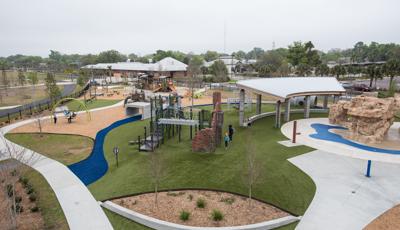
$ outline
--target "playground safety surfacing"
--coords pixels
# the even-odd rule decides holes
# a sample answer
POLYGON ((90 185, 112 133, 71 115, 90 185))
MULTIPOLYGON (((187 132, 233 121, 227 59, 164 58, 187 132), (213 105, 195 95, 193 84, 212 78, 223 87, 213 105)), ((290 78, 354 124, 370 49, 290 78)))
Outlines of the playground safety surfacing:
POLYGON ((130 117, 117 121, 113 123, 109 126, 99 131, 96 136, 93 149, 90 155, 85 159, 81 161, 68 166, 68 167, 85 185, 89 185, 104 176, 108 169, 108 164, 105 158, 103 147, 105 138, 108 133, 112 130, 122 125, 132 122, 140 121, 142 116, 138 115, 136 116, 130 117))
MULTIPOLYGON (((364 144, 345 138, 347 130, 343 127, 329 124, 328 118, 311 118, 307 119, 303 119, 297 120, 297 132, 296 143, 302 144, 322 151, 359 159, 376 161, 400 164, 400 150, 399 143, 400 138, 397 130, 400 126, 400 122, 395 122, 390 129, 387 140, 380 144, 364 144)), ((288 139, 292 140, 293 134, 293 121, 285 123, 281 128, 281 131, 288 139)))

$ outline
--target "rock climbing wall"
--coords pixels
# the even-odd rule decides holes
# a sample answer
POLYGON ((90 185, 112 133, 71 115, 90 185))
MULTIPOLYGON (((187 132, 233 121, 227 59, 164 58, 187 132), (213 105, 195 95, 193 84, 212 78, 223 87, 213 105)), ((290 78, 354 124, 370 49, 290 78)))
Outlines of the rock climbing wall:
POLYGON ((213 102, 214 110, 212 115, 211 128, 201 129, 196 135, 192 141, 192 151, 197 152, 206 152, 210 153, 215 151, 216 147, 220 146, 222 142, 223 132, 224 113, 221 108, 221 92, 213 92, 213 102))
POLYGON ((394 116, 400 107, 400 98, 385 98, 385 99, 367 96, 358 96, 349 101, 340 101, 334 104, 330 107, 329 118, 329 122, 332 124, 338 124, 348 128, 350 133, 345 137, 364 143, 378 143, 382 142, 387 132, 394 121, 394 116))

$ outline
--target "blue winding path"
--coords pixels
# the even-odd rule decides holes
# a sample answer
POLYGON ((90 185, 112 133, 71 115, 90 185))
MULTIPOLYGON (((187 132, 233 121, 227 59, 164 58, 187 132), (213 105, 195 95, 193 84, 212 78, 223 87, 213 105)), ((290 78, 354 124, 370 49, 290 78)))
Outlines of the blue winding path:
POLYGON ((96 136, 93 149, 90 155, 85 159, 81 161, 68 166, 68 167, 85 185, 89 185, 99 179, 107 172, 108 168, 108 164, 105 158, 104 153, 103 146, 105 137, 111 130, 127 123, 136 121, 141 120, 141 114, 136 116, 130 117, 117 121, 113 123, 109 126, 99 131, 96 136))
POLYGON ((315 129, 317 133, 315 134, 311 134, 310 137, 317 139, 325 140, 344 144, 357 148, 368 151, 380 153, 395 154, 400 154, 400 150, 394 150, 378 148, 365 145, 354 142, 344 138, 341 136, 335 133, 329 132, 330 129, 341 129, 343 130, 348 129, 340 126, 335 126, 317 123, 311 125, 311 127, 315 129))

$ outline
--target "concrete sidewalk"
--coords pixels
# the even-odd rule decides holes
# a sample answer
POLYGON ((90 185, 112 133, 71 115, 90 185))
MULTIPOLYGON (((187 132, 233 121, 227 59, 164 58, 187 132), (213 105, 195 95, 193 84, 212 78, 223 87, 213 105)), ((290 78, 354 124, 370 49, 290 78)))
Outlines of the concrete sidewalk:
MULTIPOLYGON (((113 229, 107 217, 98 203, 94 198, 85 185, 64 165, 56 161, 46 157, 38 153, 33 152, 35 159, 37 159, 31 167, 40 172, 47 181, 55 193, 62 208, 70 229, 74 230, 75 229, 113 229)), ((2 135, 19 126, 36 121, 34 119, 30 119, 4 127, 0 129, 2 135)), ((2 141, 0 144, 0 151, 4 150, 5 146, 2 141)), ((11 142, 7 141, 10 144, 14 145, 17 149, 22 147, 11 142)), ((101 108, 103 109, 108 108, 112 106, 101 108)), ((51 117, 46 117, 44 119, 48 119, 51 117)))
POLYGON ((372 177, 368 178, 364 176, 366 169, 367 161, 329 153, 318 150, 289 159, 294 164, 310 176, 316 184, 316 193, 313 200, 296 229, 312 230, 329 229, 335 230, 339 229, 354 230, 362 229, 378 216, 387 210, 400 203, 400 166, 396 164, 377 162, 372 162, 372 177))

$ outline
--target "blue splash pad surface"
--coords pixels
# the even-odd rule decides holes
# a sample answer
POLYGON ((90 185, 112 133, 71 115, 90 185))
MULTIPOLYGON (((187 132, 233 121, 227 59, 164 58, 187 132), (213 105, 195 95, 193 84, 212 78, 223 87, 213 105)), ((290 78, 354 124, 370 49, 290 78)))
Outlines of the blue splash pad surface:
POLYGON ((68 166, 68 167, 86 186, 96 181, 106 174, 108 168, 108 164, 105 158, 103 148, 105 137, 110 131, 124 124, 141 120, 141 114, 136 116, 130 117, 117 121, 113 123, 109 126, 99 131, 96 136, 93 149, 90 155, 85 159, 81 161, 68 166))
POLYGON ((346 130, 348 129, 340 126, 335 126, 317 123, 313 123, 315 124, 311 124, 311 127, 318 133, 314 134, 310 134, 309 136, 316 139, 325 140, 344 144, 357 148, 364 150, 378 153, 395 154, 400 154, 400 150, 394 150, 378 148, 369 146, 354 142, 343 137, 335 133, 330 132, 329 130, 332 129, 337 129, 346 130))

